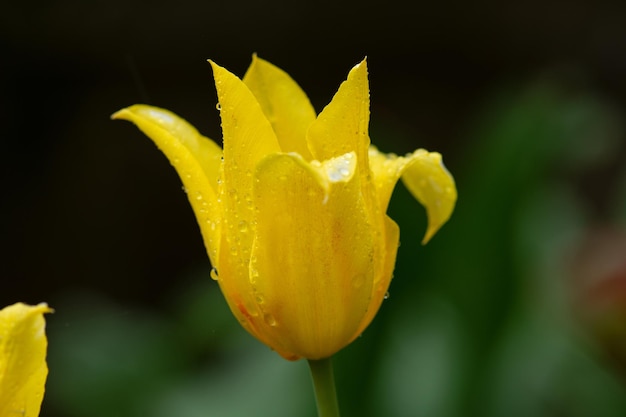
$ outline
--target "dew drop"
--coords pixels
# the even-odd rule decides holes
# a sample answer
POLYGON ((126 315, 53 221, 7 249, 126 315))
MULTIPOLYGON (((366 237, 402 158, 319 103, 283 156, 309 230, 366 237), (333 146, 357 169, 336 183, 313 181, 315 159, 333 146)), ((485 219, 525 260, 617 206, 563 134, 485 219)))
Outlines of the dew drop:
POLYGON ((385 301, 386 300, 390 297, 390 293, 387 291, 384 296, 385 301))
POLYGON ((345 181, 349 178, 355 167, 355 161, 352 161, 353 157, 347 157, 353 154, 346 154, 341 156, 334 158, 325 162, 325 166, 326 172, 328 179, 332 182, 336 182, 345 181))
POLYGON ((210 275, 213 280, 217 281, 219 279, 218 274, 217 268, 213 267, 210 272, 210 275))
POLYGON ((219 102, 216 104, 216 109, 219 111, 221 111, 221 106, 219 102))
POLYGON ((257 269, 255 268, 250 268, 249 279, 251 285, 255 285, 259 276, 259 273, 257 269))
POLYGON ((272 327, 275 327, 277 324, 277 322, 275 318, 272 314, 268 313, 265 313, 263 317, 263 319, 265 322, 267 324, 272 327))
POLYGON ((244 220, 243 220, 239 222, 239 232, 244 233, 246 233, 248 230, 248 223, 244 220))

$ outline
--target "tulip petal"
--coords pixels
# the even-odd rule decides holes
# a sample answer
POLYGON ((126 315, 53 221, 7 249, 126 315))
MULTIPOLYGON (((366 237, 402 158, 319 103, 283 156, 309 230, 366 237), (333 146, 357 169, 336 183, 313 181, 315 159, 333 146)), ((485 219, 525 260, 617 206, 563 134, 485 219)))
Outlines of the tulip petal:
MULTIPOLYGON (((225 223, 222 228, 223 234, 229 253, 219 259, 231 263, 232 270, 228 278, 237 281, 247 281, 254 227, 254 207, 252 203, 252 190, 253 172, 258 162, 266 155, 275 152, 280 152, 280 147, 270 123, 265 116, 257 100, 247 86, 235 75, 209 60, 213 69, 222 122, 222 131, 224 139, 224 160, 223 177, 225 188, 221 197, 225 223), (251 233, 240 233, 239 229, 249 229, 251 233)), ((218 270, 222 267, 218 263, 218 270)))
POLYGON ((389 217, 385 215, 385 225, 384 244, 382 252, 384 257, 381 268, 376 277, 372 289, 372 294, 370 304, 368 310, 361 323, 357 332, 355 333, 354 338, 358 337, 369 325, 376 315, 388 291, 393 275, 399 242, 400 230, 398 225, 389 217))
POLYGON ((306 357, 313 360, 330 356, 347 344, 358 327, 367 309, 371 295, 374 269, 373 241, 365 205, 360 192, 359 176, 355 175, 357 162, 355 154, 350 153, 322 164, 309 164, 298 154, 280 154, 268 156, 260 163, 255 175, 257 179, 254 190, 255 203, 257 207, 257 231, 250 268, 253 287, 264 320, 262 332, 270 341, 270 345, 286 358, 306 357))
POLYGON ((167 110, 145 105, 135 105, 119 111, 112 116, 113 119, 124 119, 132 122, 151 139, 166 156, 177 172, 181 179, 201 230, 206 248, 213 265, 217 265, 220 240, 221 216, 218 200, 219 191, 218 183, 221 167, 222 150, 216 143, 200 134, 194 127, 178 116, 167 110))
POLYGON ((306 137, 306 132, 311 123, 316 119, 316 114, 306 94, 290 76, 282 70, 270 63, 260 58, 255 53, 251 64, 243 79, 243 81, 255 96, 268 120, 272 126, 283 152, 297 152, 309 161, 311 156, 307 146, 306 137))
POLYGON ((46 361, 47 340, 45 334, 45 322, 42 314, 53 311, 45 305, 28 306, 19 302, 0 311, 0 416, 11 416, 38 417, 44 393, 46 379, 48 371, 46 361))
POLYGON ((454 180, 443 164, 441 154, 434 152, 430 152, 420 149, 404 157, 399 157, 393 154, 382 154, 376 148, 372 146, 369 152, 369 159, 373 180, 377 190, 381 209, 386 211, 394 187, 400 177, 409 191, 426 209, 428 217, 428 228, 421 243, 426 244, 430 239, 451 216, 456 202, 457 194, 454 180))
MULTIPOLYGON (((307 135, 308 146, 314 158, 323 161, 355 150, 359 164, 359 168, 362 178, 369 175, 368 160, 368 147, 370 142, 368 134, 369 112, 369 87, 366 61, 364 60, 350 71, 346 80, 341 85, 330 103, 324 108, 315 121, 309 128, 307 135)), ((367 184, 362 179, 363 185, 367 184)))

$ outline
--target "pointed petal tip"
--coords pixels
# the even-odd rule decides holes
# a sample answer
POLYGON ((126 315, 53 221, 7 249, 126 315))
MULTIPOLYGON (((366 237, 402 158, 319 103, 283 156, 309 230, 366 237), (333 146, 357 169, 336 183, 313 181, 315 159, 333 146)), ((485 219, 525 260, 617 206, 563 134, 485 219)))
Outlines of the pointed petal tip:
POLYGON ((9 309, 13 309, 17 310, 28 311, 32 313, 42 313, 40 314, 49 313, 53 313, 54 309, 50 308, 47 303, 43 302, 35 305, 31 305, 21 302, 19 302, 5 308, 9 309))
POLYGON ((215 77, 215 73, 219 71, 220 68, 223 68, 216 63, 216 62, 211 59, 208 59, 207 61, 210 65, 214 74, 214 78, 215 77))
POLYGON ((112 114, 111 113, 110 119, 112 120, 116 120, 125 119, 125 117, 124 117, 128 111, 128 108, 125 108, 121 109, 112 114))
POLYGON ((142 114, 152 113, 150 114, 160 113, 167 116, 170 112, 167 110, 145 104, 134 104, 123 108, 117 111, 110 116, 111 120, 126 120, 131 121, 133 114, 142 114))
POLYGON ((34 306, 37 310, 38 311, 42 313, 54 313, 55 311, 53 308, 49 307, 47 303, 43 302, 34 306))
POLYGON ((362 71, 366 71, 364 72, 367 73, 367 57, 364 57, 362 60, 351 69, 350 74, 351 74, 360 70, 362 71))
POLYGON ((208 61, 212 68, 214 72, 217 70, 221 70, 219 69, 225 70, 224 68, 211 59, 206 60, 208 61))

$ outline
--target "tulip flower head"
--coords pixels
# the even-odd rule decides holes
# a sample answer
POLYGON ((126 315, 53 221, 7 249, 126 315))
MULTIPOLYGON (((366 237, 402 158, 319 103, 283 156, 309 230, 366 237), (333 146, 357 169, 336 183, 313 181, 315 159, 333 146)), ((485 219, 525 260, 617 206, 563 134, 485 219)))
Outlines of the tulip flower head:
POLYGON ((284 71, 255 56, 243 80, 212 62, 223 130, 223 149, 176 115, 166 110, 144 105, 135 105, 115 113, 112 118, 130 120, 157 144, 179 174, 200 227, 205 245, 214 269, 212 275, 218 282, 231 310, 246 330, 287 359, 305 358, 315 360, 329 357, 358 337, 374 318, 387 292, 392 276, 399 240, 399 227, 385 214, 395 184, 401 177, 414 197, 425 206, 429 220, 424 242, 428 241, 451 215, 456 199, 455 182, 442 163, 441 156, 421 149, 403 157, 379 152, 370 142, 368 133, 369 113, 369 88, 366 61, 353 68, 330 103, 317 116, 304 92, 284 71))
POLYGON ((44 304, 33 306, 17 303, 0 310, 0 417, 38 417, 44 393, 44 388, 48 370, 46 363, 47 340, 45 334, 45 322, 42 314, 53 311, 44 304))

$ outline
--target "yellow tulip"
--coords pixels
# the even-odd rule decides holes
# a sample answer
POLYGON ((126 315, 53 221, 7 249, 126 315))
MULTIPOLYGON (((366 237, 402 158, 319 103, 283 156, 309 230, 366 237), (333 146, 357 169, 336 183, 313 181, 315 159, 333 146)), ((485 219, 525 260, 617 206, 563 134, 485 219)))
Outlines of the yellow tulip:
POLYGON ((369 90, 366 61, 353 68, 330 103, 317 116, 304 92, 286 73, 268 62, 255 57, 243 80, 212 62, 223 132, 223 149, 176 115, 166 110, 144 105, 135 105, 115 113, 112 118, 129 120, 150 137, 167 157, 179 174, 200 227, 206 248, 214 269, 212 275, 218 282, 231 310, 246 330, 288 360, 328 358, 359 336, 373 319, 383 300, 390 284, 399 240, 399 227, 385 214, 394 186, 400 177, 417 200, 425 206, 429 220, 424 243, 448 220, 454 208, 456 193, 455 182, 442 163, 440 154, 419 150, 403 157, 381 153, 371 145, 368 133, 369 111, 369 90))
POLYGON ((45 334, 45 322, 42 314, 53 311, 45 304, 40 304, 36 306, 29 306, 21 303, 17 303, 0 310, 0 417, 35 417, 39 415, 48 369, 46 363, 47 340, 45 334))

